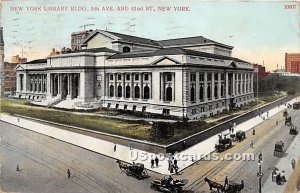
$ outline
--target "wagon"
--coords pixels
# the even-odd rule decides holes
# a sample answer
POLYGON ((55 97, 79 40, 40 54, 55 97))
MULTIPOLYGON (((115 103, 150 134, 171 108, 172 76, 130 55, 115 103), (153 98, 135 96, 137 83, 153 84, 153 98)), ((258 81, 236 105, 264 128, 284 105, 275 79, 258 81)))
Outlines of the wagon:
POLYGON ((280 142, 278 142, 275 144, 274 153, 273 155, 278 157, 282 157, 284 154, 284 144, 281 140, 280 142))
POLYGON ((236 140, 240 142, 241 141, 245 139, 246 138, 246 134, 245 131, 240 131, 242 130, 236 132, 236 140))
POLYGON ((137 178, 138 179, 143 179, 147 177, 148 175, 147 171, 144 166, 144 164, 140 163, 134 163, 131 165, 125 163, 118 160, 117 163, 119 164, 119 168, 120 168, 122 172, 126 173, 127 176, 132 176, 137 178))
POLYGON ((169 177, 165 176, 161 179, 154 179, 154 180, 150 182, 150 188, 157 191, 159 190, 159 191, 175 193, 179 193, 183 191, 183 186, 187 184, 188 183, 188 179, 178 179, 180 180, 174 179, 170 176, 169 177))
POLYGON ((290 130, 289 134, 293 135, 297 135, 298 134, 297 127, 292 125, 290 128, 290 130))
POLYGON ((225 137, 227 136, 222 137, 222 135, 219 135, 219 140, 217 144, 215 144, 215 148, 217 152, 221 152, 231 147, 232 145, 232 139, 228 138, 225 137))
POLYGON ((286 117, 288 116, 288 113, 286 109, 284 112, 283 110, 283 116, 286 117))

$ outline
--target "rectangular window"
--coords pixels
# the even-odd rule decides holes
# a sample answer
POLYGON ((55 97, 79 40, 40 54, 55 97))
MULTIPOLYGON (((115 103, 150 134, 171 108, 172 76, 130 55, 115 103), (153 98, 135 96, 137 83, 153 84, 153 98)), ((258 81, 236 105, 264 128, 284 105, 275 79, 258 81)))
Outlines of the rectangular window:
POLYGON ((115 109, 118 109, 119 108, 119 104, 116 104, 115 109))
POLYGON ((107 108, 110 108, 111 104, 112 103, 108 103, 107 108))
POLYGON ((163 109, 163 113, 162 111, 163 115, 170 115, 170 109, 163 109))
POLYGON ((195 115, 196 113, 196 109, 192 109, 192 115, 195 115))
POLYGON ((195 82, 196 80, 196 74, 195 73, 191 73, 190 76, 190 81, 191 81, 195 82))
POLYGON ((136 106, 134 104, 133 108, 133 112, 137 111, 136 110, 136 106))
POLYGON ((127 105, 124 105, 124 110, 127 110, 127 105))
POLYGON ((126 74, 126 80, 129 81, 130 81, 130 74, 126 74))
POLYGON ((221 73, 221 80, 224 81, 225 81, 225 74, 223 73, 221 73))
POLYGON ((212 105, 209 105, 209 110, 212 110, 212 105))
POLYGON ((113 80, 113 74, 110 74, 110 80, 113 80))
POLYGON ((135 80, 138 81, 139 79, 139 74, 135 74, 135 80))
POLYGON ((199 80, 200 82, 204 82, 204 73, 199 73, 199 80))
POLYGON ((172 81, 172 73, 167 73, 166 77, 167 81, 172 81))
POLYGON ((200 112, 204 112, 205 110, 204 106, 203 108, 202 106, 200 109, 200 112))
POLYGON ((145 74, 144 76, 144 80, 147 81, 149 80, 149 74, 145 74))
POLYGON ((118 80, 119 80, 123 79, 121 78, 121 74, 116 75, 118 76, 118 80))
POLYGON ((218 73, 215 73, 214 76, 214 80, 217 81, 218 81, 218 73))
POLYGON ((211 81, 212 79, 212 73, 207 73, 207 81, 211 81))

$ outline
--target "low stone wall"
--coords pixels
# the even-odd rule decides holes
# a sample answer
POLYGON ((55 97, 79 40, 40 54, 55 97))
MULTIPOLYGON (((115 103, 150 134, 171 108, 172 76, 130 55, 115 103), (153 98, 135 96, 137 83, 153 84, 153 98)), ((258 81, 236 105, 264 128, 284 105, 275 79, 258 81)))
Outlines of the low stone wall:
POLYGON ((106 133, 94 131, 77 127, 65 125, 57 123, 42 120, 24 116, 16 115, 21 117, 46 124, 53 125, 58 128, 66 130, 73 132, 82 134, 93 137, 121 145, 128 146, 129 149, 129 142, 132 146, 132 148, 154 153, 173 153, 177 151, 181 151, 183 148, 183 141, 186 141, 186 148, 191 146, 204 140, 210 137, 228 129, 230 125, 230 122, 234 122, 237 124, 239 124, 262 113, 288 101, 287 96, 277 100, 273 102, 231 119, 224 122, 218 125, 212 127, 188 137, 181 140, 173 143, 169 145, 162 145, 145 141, 139 140, 134 139, 106 133))
POLYGON ((230 122, 234 122, 237 124, 239 124, 254 117, 259 115, 263 112, 265 112, 269 110, 282 104, 285 104, 288 100, 287 96, 277 100, 273 102, 252 110, 252 111, 246 113, 228 120, 222 123, 195 134, 179 141, 175 142, 171 144, 166 147, 166 152, 169 153, 174 153, 174 152, 183 150, 183 141, 187 142, 186 143, 186 148, 191 146, 204 140, 212 136, 229 129, 230 125, 230 122))

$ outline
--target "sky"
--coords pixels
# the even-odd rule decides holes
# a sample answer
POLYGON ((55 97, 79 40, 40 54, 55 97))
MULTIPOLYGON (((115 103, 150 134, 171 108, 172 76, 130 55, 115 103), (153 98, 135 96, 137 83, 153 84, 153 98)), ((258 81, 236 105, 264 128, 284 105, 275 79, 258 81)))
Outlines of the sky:
POLYGON ((191 0, 102 0, 4 0, 2 4, 1 17, 1 25, 4 31, 5 51, 5 60, 10 61, 13 55, 22 55, 30 60, 48 57, 52 48, 60 49, 64 47, 71 47, 71 33, 84 30, 81 26, 85 24, 95 24, 85 29, 98 29, 112 31, 157 40, 196 36, 202 36, 224 44, 234 46, 232 56, 254 63, 264 64, 268 70, 273 70, 284 65, 284 53, 300 53, 300 3, 288 1, 268 1, 264 2, 250 1, 231 1, 227 2, 217 1, 212 2, 191 0), (44 7, 68 7, 62 11, 46 11, 44 7), (118 11, 117 6, 127 6, 129 11, 118 11), (175 11, 175 7, 188 7, 188 11, 175 11), (170 7, 171 11, 158 11, 158 7, 170 7), (114 11, 101 11, 103 7, 112 6, 114 11), (143 7, 143 11, 133 11, 134 7, 143 7), (90 7, 99 7, 100 11, 92 11, 90 7), (145 10, 152 5, 155 11, 145 10), (76 11, 70 11, 74 7, 76 11))

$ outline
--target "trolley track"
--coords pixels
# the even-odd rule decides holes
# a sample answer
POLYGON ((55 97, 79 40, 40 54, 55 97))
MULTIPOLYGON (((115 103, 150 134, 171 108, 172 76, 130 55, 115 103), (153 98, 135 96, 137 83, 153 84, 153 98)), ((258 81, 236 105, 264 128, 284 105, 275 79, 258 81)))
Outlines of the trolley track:
POLYGON ((38 139, 37 141, 33 141, 30 139, 30 135, 27 135, 21 132, 16 132, 12 133, 6 129, 1 129, 1 135, 2 135, 14 138, 24 145, 24 148, 19 148, 11 144, 5 143, 2 138, 1 146, 8 149, 13 150, 17 152, 23 156, 25 156, 50 169, 53 170, 59 174, 65 176, 65 173, 59 172, 57 171, 65 171, 66 166, 76 173, 80 174, 80 177, 76 177, 82 185, 80 186, 88 186, 90 190, 86 190, 89 192, 95 192, 99 191, 99 188, 106 192, 124 192, 126 189, 130 192, 134 192, 126 186, 120 189, 110 183, 113 182, 117 184, 121 183, 117 179, 107 175, 104 177, 110 180, 105 179, 95 171, 92 164, 87 164, 86 162, 91 163, 93 162, 100 166, 104 170, 108 171, 108 173, 121 173, 115 168, 109 168, 102 164, 97 160, 90 159, 86 157, 82 158, 85 162, 80 162, 80 167, 73 167, 65 163, 71 163, 63 157, 70 157, 76 160, 76 151, 72 151, 68 148, 64 149, 55 148, 55 147, 47 149, 47 152, 43 152, 41 149, 41 145, 44 146, 52 146, 50 142, 46 140, 38 139), (37 157, 26 150, 25 146, 27 146, 37 152, 43 156, 37 157), (41 158, 45 156, 52 161, 41 158))
MULTIPOLYGON (((201 187, 205 184, 204 179, 206 177, 211 178, 213 177, 223 170, 231 161, 232 160, 224 160, 221 162, 215 167, 209 170, 204 174, 202 175, 197 179, 186 187, 185 190, 190 191, 195 190, 193 189, 201 187)), ((245 144, 243 147, 236 152, 234 153, 242 153, 249 149, 249 144, 245 144)), ((264 135, 267 133, 268 133, 276 128, 277 128, 276 125, 260 133, 260 135, 264 135)), ((267 138, 267 140, 268 142, 264 142, 263 144, 267 144, 273 136, 277 133, 275 131, 275 133, 267 138)), ((253 141, 254 143, 260 140, 260 138, 258 135, 253 141)), ((239 171, 240 167, 239 169, 235 169, 235 171, 233 171, 233 173, 239 171)), ((244 167, 246 166, 246 162, 243 166, 244 167)), ((256 153, 258 152, 257 150, 256 153)), ((279 128, 278 129, 279 131, 279 128)))

